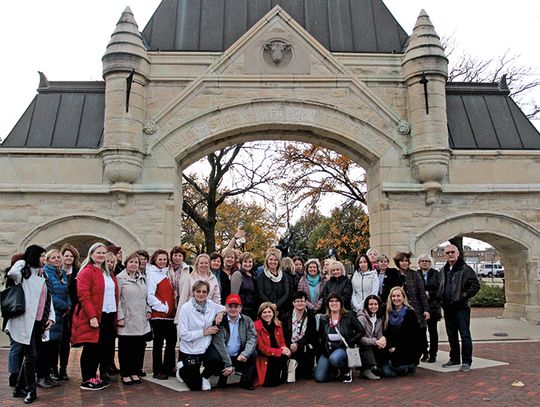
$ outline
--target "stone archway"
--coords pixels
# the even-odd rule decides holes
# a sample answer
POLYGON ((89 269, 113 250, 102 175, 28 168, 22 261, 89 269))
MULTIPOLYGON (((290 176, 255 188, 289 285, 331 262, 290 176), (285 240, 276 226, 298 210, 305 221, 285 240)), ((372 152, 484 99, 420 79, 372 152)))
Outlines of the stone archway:
POLYGON ((510 317, 520 317, 525 315, 527 319, 536 323, 540 322, 540 306, 536 305, 540 297, 540 231, 528 224, 518 219, 506 215, 486 212, 474 212, 445 218, 431 224, 412 238, 410 242, 410 248, 414 254, 428 253, 439 244, 451 238, 458 236, 465 236, 479 239, 490 244, 501 252, 501 259, 505 267, 505 278, 506 300, 504 315, 510 317))
POLYGON ((120 242, 126 252, 135 251, 143 246, 142 242, 129 229, 115 221, 94 215, 73 214, 56 218, 37 227, 25 235, 25 236, 19 244, 19 249, 22 250, 30 244, 34 243, 41 244, 45 247, 53 246, 71 237, 84 235, 85 236, 94 236, 98 240, 103 240, 111 242, 120 242))
MULTIPOLYGON (((281 100, 273 99, 258 99, 243 103, 236 103, 204 111, 194 115, 188 120, 172 117, 157 121, 157 131, 147 150, 150 155, 161 160, 161 168, 167 166, 174 181, 174 208, 182 208, 181 171, 199 159, 225 146, 253 141, 268 140, 300 141, 320 145, 346 155, 365 169, 369 180, 367 199, 372 222, 377 225, 377 219, 384 210, 378 204, 382 188, 381 171, 396 170, 410 177, 411 171, 407 160, 403 159, 407 152, 406 142, 408 127, 388 115, 377 127, 368 117, 353 114, 336 106, 318 101, 281 100)), ((382 231, 377 230, 373 235, 376 239, 381 240, 382 231)), ((180 224, 176 224, 174 235, 180 236, 180 224)))
POLYGON ((164 149, 181 164, 189 164, 217 149, 236 142, 260 140, 262 131, 268 133, 262 138, 271 139, 292 139, 282 136, 284 132, 296 132, 295 140, 313 142, 315 134, 317 144, 329 146, 340 153, 344 153, 366 168, 373 164, 390 150, 396 151, 399 155, 407 150, 401 139, 402 135, 398 131, 398 123, 388 119, 384 129, 378 128, 369 121, 322 102, 310 101, 263 99, 228 106, 221 106, 185 121, 179 121, 174 117, 164 122, 158 122, 160 134, 153 144, 149 146, 149 151, 164 149))

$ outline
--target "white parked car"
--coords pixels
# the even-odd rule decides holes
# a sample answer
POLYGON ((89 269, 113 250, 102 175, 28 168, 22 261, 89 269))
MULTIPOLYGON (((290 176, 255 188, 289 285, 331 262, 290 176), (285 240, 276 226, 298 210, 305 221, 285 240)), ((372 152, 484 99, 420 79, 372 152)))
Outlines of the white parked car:
POLYGON ((504 277, 504 272, 505 270, 503 265, 499 263, 481 263, 479 266, 478 275, 484 277, 504 277))

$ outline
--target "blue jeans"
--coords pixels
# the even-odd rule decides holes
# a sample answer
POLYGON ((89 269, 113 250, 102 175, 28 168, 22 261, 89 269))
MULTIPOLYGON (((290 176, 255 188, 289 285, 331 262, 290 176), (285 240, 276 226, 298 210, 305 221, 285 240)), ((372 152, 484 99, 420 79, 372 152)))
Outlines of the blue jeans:
POLYGON ((8 370, 10 374, 18 374, 20 370, 22 362, 22 357, 23 357, 22 353, 24 345, 20 343, 15 341, 10 337, 10 346, 8 358, 8 370))
POLYGON ((331 353, 329 357, 324 356, 326 355, 321 355, 317 363, 314 374, 314 377, 317 382, 324 382, 328 381, 330 374, 332 369, 342 369, 346 367, 348 362, 347 355, 345 349, 339 348, 331 353))
POLYGON ((472 339, 470 331, 470 307, 466 306, 443 306, 445 323, 450 349, 449 359, 456 363, 460 363, 460 359, 463 364, 472 364, 472 349, 473 351, 472 339), (460 347, 458 333, 461 338, 461 353, 460 351, 460 347))

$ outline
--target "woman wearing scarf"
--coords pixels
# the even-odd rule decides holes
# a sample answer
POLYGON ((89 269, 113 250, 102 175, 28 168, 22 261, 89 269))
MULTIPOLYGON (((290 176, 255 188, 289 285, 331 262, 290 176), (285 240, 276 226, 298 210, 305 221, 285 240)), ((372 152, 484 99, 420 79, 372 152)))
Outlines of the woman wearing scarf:
MULTIPOLYGON (((50 292, 47 288, 47 284, 41 268, 45 259, 45 251, 41 246, 31 245, 26 250, 22 259, 15 263, 8 273, 8 278, 13 279, 15 284, 22 284, 25 297, 25 312, 17 317, 10 318, 7 322, 5 331, 10 336, 10 347, 18 350, 17 355, 22 361, 13 393, 14 397, 24 398, 25 405, 31 403, 37 398, 36 387, 36 361, 37 355, 36 348, 37 342, 41 341, 42 335, 48 336, 48 330, 54 323, 55 315, 50 292)), ((16 361, 10 360, 10 365, 14 363, 20 363, 20 359, 16 361)), ((13 371, 11 366, 9 371, 13 371)))
POLYGON ((422 343, 421 332, 416 314, 413 308, 409 306, 405 292, 402 287, 395 287, 390 290, 386 311, 383 334, 386 339, 386 349, 385 362, 383 366, 383 374, 389 377, 393 377, 399 374, 414 374, 419 363, 419 359, 422 352, 422 343))
POLYGON ((257 335, 257 348, 258 354, 256 363, 257 371, 257 375, 256 386, 274 387, 282 383, 286 380, 286 370, 287 362, 291 355, 291 351, 286 345, 283 330, 281 323, 277 317, 278 313, 275 303, 264 302, 260 306, 258 312, 258 318, 254 324, 257 335))
POLYGON ((292 300, 293 310, 286 317, 284 323, 284 332, 286 343, 291 352, 291 359, 295 359, 298 364, 296 368, 296 378, 306 379, 311 377, 314 364, 316 341, 316 327, 315 318, 312 312, 307 309, 308 295, 305 291, 298 291, 293 296, 292 300))
POLYGON ((38 350, 38 357, 37 374, 39 387, 48 388, 57 386, 56 381, 60 379, 56 370, 56 365, 60 352, 60 345, 63 335, 64 319, 69 318, 71 306, 71 302, 69 294, 68 278, 61 267, 62 263, 61 251, 54 249, 46 252, 46 264, 43 269, 50 284, 54 309, 56 317, 55 323, 51 328, 49 332, 49 341, 42 343, 38 350), (52 373, 55 374, 53 378, 52 373))
POLYGON ((200 281, 204 281, 208 282, 210 288, 207 296, 214 302, 221 305, 221 295, 219 282, 210 269, 210 257, 206 254, 201 254, 196 257, 193 271, 191 272, 187 281, 183 286, 180 295, 178 303, 178 309, 175 321, 176 323, 178 321, 179 309, 194 296, 193 289, 192 289, 196 282, 200 281))
POLYGON ((256 281, 257 289, 260 301, 264 302, 268 302, 276 305, 278 311, 281 311, 285 307, 289 297, 289 285, 287 276, 282 272, 280 263, 281 261, 281 253, 278 249, 272 248, 267 250, 267 254, 265 260, 263 272, 258 275, 256 281))
POLYGON ((187 251, 181 246, 175 246, 170 252, 170 269, 169 274, 174 275, 173 282, 175 292, 175 296, 176 306, 179 308, 178 304, 179 298, 184 286, 187 282, 189 278, 189 274, 192 272, 193 268, 185 262, 187 255, 187 251))
POLYGON ((209 378, 215 369, 211 363, 206 363, 210 366, 201 373, 201 364, 211 361, 207 354, 212 340, 212 336, 218 332, 218 326, 221 322, 225 308, 220 304, 208 299, 210 288, 208 281, 198 281, 193 284, 192 291, 192 297, 181 308, 178 317, 178 329, 180 333, 180 351, 179 356, 180 364, 179 375, 190 390, 201 390, 206 391, 211 389, 209 378))
POLYGON ((300 280, 298 284, 298 291, 303 291, 307 293, 306 302, 306 308, 315 314, 323 312, 323 290, 327 280, 321 273, 321 266, 318 259, 309 259, 306 263, 305 267, 306 269, 306 273, 300 280))
POLYGON ((149 319, 151 310, 147 303, 147 297, 148 293, 145 275, 139 271, 139 255, 135 252, 128 256, 125 263, 126 267, 117 277, 119 288, 119 302, 117 318, 118 332, 118 351, 120 366, 120 372, 123 384, 128 385, 142 383, 138 374, 142 371, 147 338, 150 333, 150 326, 149 319))

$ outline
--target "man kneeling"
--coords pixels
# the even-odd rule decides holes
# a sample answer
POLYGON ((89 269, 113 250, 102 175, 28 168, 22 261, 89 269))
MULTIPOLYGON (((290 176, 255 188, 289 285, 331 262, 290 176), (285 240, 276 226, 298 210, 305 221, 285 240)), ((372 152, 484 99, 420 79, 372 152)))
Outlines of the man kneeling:
POLYGON ((233 369, 243 373, 239 385, 245 389, 254 390, 253 381, 256 370, 256 352, 257 338, 253 321, 247 316, 241 314, 242 307, 240 295, 232 294, 226 298, 226 311, 227 317, 223 319, 219 327, 219 331, 213 336, 212 345, 209 349, 211 362, 213 375, 219 375, 218 387, 225 387, 229 376, 233 374, 233 369))

